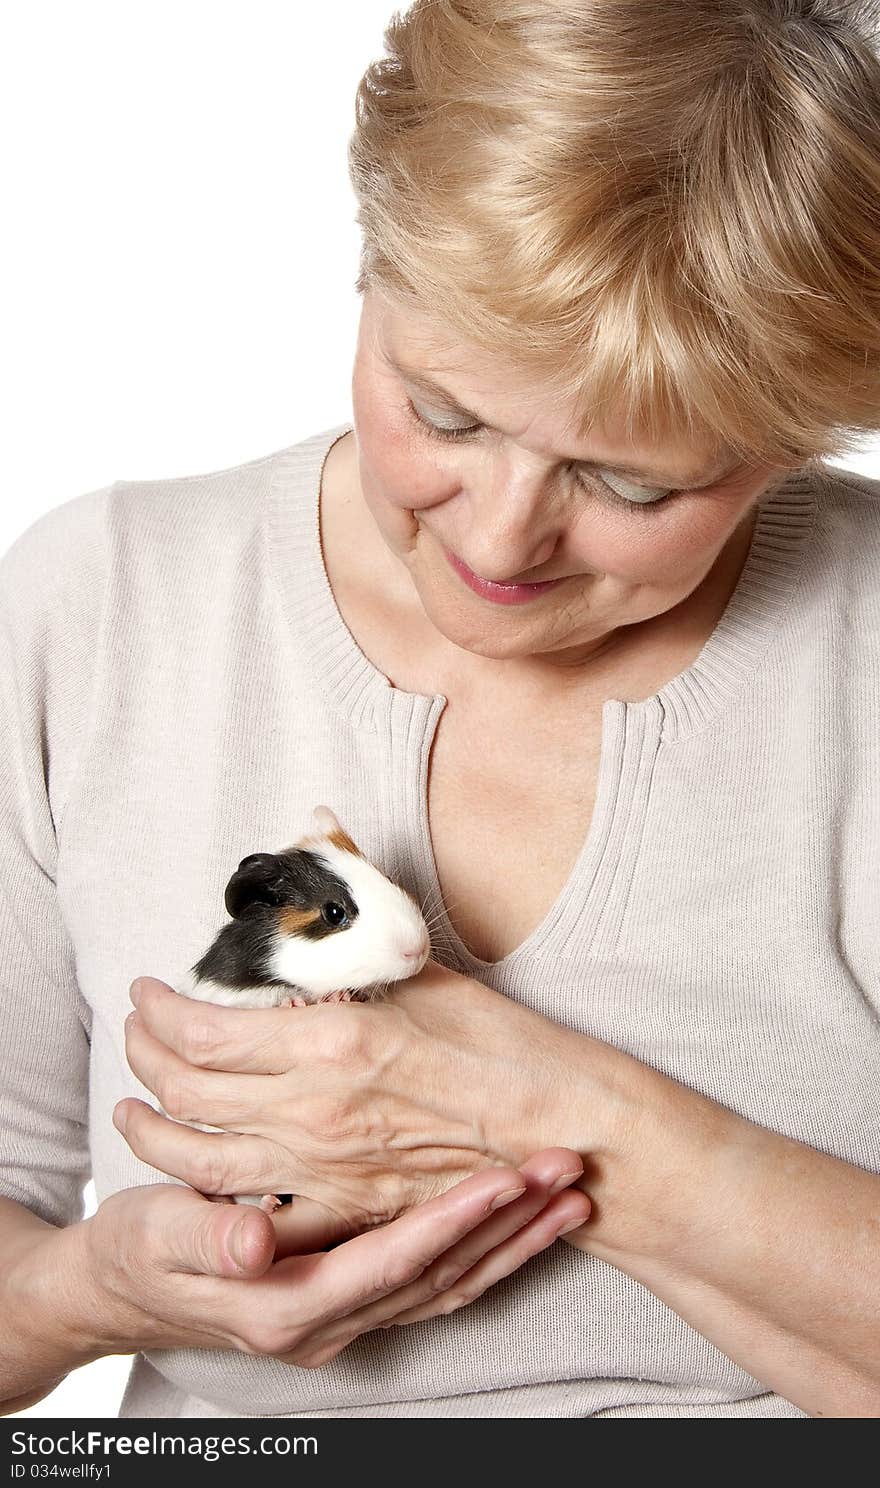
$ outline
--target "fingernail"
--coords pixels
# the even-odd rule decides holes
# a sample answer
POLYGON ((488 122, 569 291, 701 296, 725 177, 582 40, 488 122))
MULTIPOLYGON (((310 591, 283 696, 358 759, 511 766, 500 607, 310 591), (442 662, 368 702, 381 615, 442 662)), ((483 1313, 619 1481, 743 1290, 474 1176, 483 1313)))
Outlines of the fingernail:
POLYGON ((494 1198, 489 1207, 493 1211, 498 1209, 513 1201, 524 1193, 526 1186, 515 1187, 503 1192, 494 1198))
POLYGON ((586 1220, 582 1218, 576 1218, 569 1221, 557 1231, 557 1237, 564 1235, 585 1224, 586 1220))
POLYGON ((126 1017, 124 1026, 126 1031, 130 1030, 136 1021, 137 1017, 137 1011, 134 1010, 126 1017))
POLYGON ((120 1133, 124 1134, 127 1120, 127 1108, 123 1107, 114 1110, 112 1117, 115 1127, 120 1133))
POLYGON ((582 1176, 582 1168, 563 1174, 554 1182, 549 1191, 550 1195, 555 1195, 563 1189, 567 1187, 578 1178, 582 1176))
POLYGON ((130 986, 130 999, 136 1007, 139 1001, 142 985, 142 980, 138 978, 133 981, 130 986))
POLYGON ((228 1248, 234 1262, 243 1269, 247 1266, 245 1254, 245 1238, 247 1222, 247 1218, 242 1218, 235 1224, 230 1233, 228 1241, 228 1248))

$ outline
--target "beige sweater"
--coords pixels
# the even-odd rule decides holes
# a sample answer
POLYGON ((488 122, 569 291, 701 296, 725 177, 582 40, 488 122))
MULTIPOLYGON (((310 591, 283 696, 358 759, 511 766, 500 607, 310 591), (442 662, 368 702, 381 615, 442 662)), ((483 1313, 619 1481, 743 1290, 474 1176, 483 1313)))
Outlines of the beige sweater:
MULTIPOLYGON (((137 1161, 111 1123, 112 1106, 127 1094, 151 1098, 127 1068, 122 1039, 131 978, 145 972, 168 980, 203 952, 222 920, 223 885, 242 855, 285 841, 319 800, 331 804, 370 857, 420 899, 438 894, 425 803, 427 754, 446 699, 395 690, 359 649, 337 611, 322 562, 316 516, 322 459, 348 422, 267 457, 208 475, 118 484, 69 500, 34 523, 0 559, 0 852, 4 907, 0 929, 0 1190, 60 1226, 82 1216, 82 1187, 92 1171, 98 1196, 163 1177, 137 1161)), ((437 958, 571 1027, 602 1038, 759 1123, 880 1173, 880 483, 828 467, 818 476, 798 475, 764 501, 746 565, 721 621, 694 663, 645 702, 606 702, 595 814, 571 877, 539 928, 498 964, 473 960, 447 922, 437 958)), ((455 1315, 361 1337, 330 1365, 311 1371, 232 1351, 164 1351, 134 1358, 123 1416, 800 1416, 622 1271, 559 1242, 455 1315)))

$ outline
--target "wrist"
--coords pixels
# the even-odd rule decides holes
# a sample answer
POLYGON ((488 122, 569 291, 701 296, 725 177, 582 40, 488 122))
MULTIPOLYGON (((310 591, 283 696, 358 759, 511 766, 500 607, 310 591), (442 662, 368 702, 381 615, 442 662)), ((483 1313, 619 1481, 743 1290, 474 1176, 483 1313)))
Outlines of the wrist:
POLYGON ((100 1324, 102 1313, 98 1291, 94 1283, 88 1247, 91 1218, 61 1228, 51 1229, 19 1257, 15 1278, 15 1294, 19 1302, 20 1326, 26 1342, 48 1363, 56 1361, 61 1377, 69 1371, 114 1351, 113 1342, 100 1336, 100 1324))
POLYGON ((590 1072, 567 1097, 568 1116, 556 1141, 580 1152, 586 1170, 578 1185, 591 1197, 594 1207, 588 1222, 566 1239, 649 1284, 653 1276, 682 1268, 690 1270, 695 1256, 706 1254, 721 1217, 708 1197, 716 1191, 719 1164, 740 1167, 757 1131, 735 1113, 609 1045, 588 1038, 579 1065, 590 1072))
POLYGON ((20 1411, 38 1402, 59 1385, 70 1371, 101 1356, 106 1350, 96 1347, 88 1332, 88 1317, 74 1299, 82 1297, 81 1274, 74 1261, 82 1223, 60 1228, 38 1222, 25 1224, 4 1248, 4 1273, 2 1291, 4 1345, 0 1362, 0 1415, 20 1411))
POLYGON ((627 1270, 642 1263, 648 1269, 672 1248, 693 1238, 693 1217, 680 1197, 671 1205, 670 1195, 680 1195, 685 1174, 691 1194, 704 1182, 708 1187, 719 1150, 736 1148, 750 1123, 605 1042, 544 1021, 546 1033, 532 1045, 538 1052, 530 1082, 519 1086, 514 1102, 497 1115, 492 1140, 507 1160, 518 1164, 540 1148, 560 1146, 575 1150, 584 1162, 584 1176, 575 1184, 590 1196, 594 1209, 584 1225, 565 1239, 627 1270))
POLYGON ((654 1073, 635 1060, 592 1036, 583 1035, 522 1009, 533 1023, 521 1032, 521 1048, 529 1051, 507 1088, 507 1100, 499 1100, 493 1108, 488 1133, 489 1146, 516 1166, 538 1150, 562 1146, 579 1153, 587 1166, 616 1164, 625 1159, 634 1143, 632 1129, 642 1113, 644 1077, 654 1073))

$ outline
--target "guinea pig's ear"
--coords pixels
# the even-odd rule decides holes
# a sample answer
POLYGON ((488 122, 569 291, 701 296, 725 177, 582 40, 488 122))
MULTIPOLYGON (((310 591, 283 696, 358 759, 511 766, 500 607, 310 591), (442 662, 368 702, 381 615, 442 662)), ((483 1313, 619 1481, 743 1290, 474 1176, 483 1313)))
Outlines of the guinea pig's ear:
POLYGON ((325 805, 318 805, 313 808, 313 823, 322 834, 328 837, 335 833, 342 833, 343 829, 338 819, 331 809, 325 805))
POLYGON ((317 829, 323 837, 329 838, 334 845, 359 857, 363 856, 360 849, 341 824, 338 818, 330 808, 324 805, 320 805, 313 808, 313 820, 317 829))
POLYGON ((268 853, 259 853, 245 857, 227 884, 224 899, 226 910, 234 918, 240 918, 252 905, 276 906, 284 902, 284 882, 277 855, 268 853))

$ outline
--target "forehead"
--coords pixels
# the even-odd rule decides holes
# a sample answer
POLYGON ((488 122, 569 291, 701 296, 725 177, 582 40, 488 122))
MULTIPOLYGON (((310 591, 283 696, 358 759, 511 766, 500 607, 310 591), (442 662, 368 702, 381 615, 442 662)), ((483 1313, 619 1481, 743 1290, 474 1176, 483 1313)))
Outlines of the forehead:
POLYGON ((473 381, 486 379, 507 389, 535 393, 536 373, 513 367, 510 362, 468 342, 444 325, 441 319, 377 297, 375 301, 375 324, 380 346, 391 356, 396 356, 428 378, 435 377, 441 381, 473 381))

